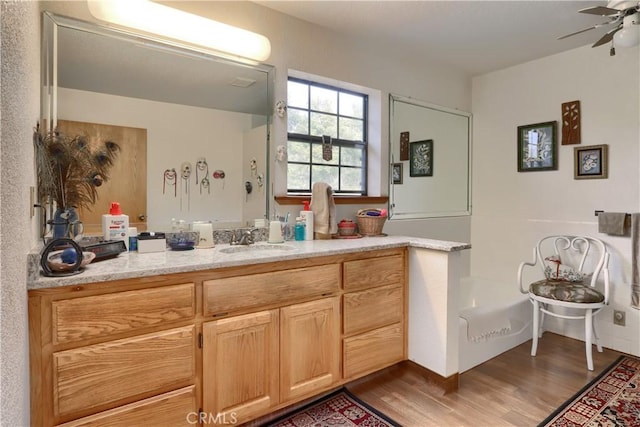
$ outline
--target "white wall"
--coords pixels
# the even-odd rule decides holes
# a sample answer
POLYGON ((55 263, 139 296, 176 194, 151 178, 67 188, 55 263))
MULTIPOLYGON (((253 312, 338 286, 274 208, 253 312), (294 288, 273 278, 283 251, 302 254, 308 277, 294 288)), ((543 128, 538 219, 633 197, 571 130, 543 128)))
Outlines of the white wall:
POLYGON ((1 24, 1 64, 0 183, 0 403, 0 426, 29 426, 29 365, 26 278, 27 274, 26 255, 35 242, 36 228, 35 221, 30 220, 29 189, 36 182, 33 170, 33 129, 39 118, 39 51, 40 39, 38 5, 34 2, 12 2, 2 1, 0 14, 1 24))
MULTIPOLYGON (((557 233, 587 234, 603 239, 614 251, 611 263, 613 290, 612 306, 599 315, 599 332, 604 346, 640 356, 640 311, 630 308, 631 243, 629 237, 614 237, 598 233, 594 211, 635 212, 640 211, 640 122, 639 49, 618 49, 616 57, 610 57, 606 48, 593 49, 588 46, 478 77, 473 79, 473 107, 474 121, 472 178, 473 210, 471 225, 471 275, 494 279, 508 286, 515 286, 516 267, 521 261, 530 260, 532 247, 540 236, 557 233), (609 179, 575 180, 573 176, 573 145, 558 146, 559 167, 556 171, 517 173, 517 126, 557 120, 559 139, 561 134, 561 103, 580 100, 581 106, 582 146, 609 144, 609 179), (612 309, 621 309, 627 312, 626 327, 613 326, 612 309)), ((580 322, 550 321, 549 325, 557 332, 582 339, 584 335, 580 322)))
MULTIPOLYGON (((147 215, 149 228, 155 230, 168 230, 172 218, 188 220, 209 220, 223 225, 230 224, 241 225, 243 216, 242 212, 246 202, 244 195, 245 170, 248 164, 243 157, 245 132, 251 131, 252 115, 145 100, 70 89, 59 88, 58 118, 62 119, 147 129, 147 215), (173 188, 166 187, 163 193, 163 175, 165 170, 175 168, 179 173, 182 162, 190 162, 193 170, 188 192, 184 180, 178 179, 177 196, 173 188), (209 167, 210 192, 200 188, 195 181, 197 159, 204 156, 209 167), (225 170, 225 180, 212 178, 212 174, 216 169, 225 170), (97 108, 86 108, 88 104, 97 108)), ((262 125, 257 132, 261 132, 263 146, 266 140, 266 128, 262 125)), ((264 216, 264 202, 261 208, 264 216)))

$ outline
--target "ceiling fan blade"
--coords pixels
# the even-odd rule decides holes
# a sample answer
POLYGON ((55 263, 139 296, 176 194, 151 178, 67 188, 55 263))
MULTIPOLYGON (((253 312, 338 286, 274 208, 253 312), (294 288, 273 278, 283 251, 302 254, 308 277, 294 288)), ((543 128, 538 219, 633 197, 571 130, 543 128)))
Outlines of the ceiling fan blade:
POLYGON ((609 42, 613 39, 614 34, 621 29, 622 29, 622 25, 618 27, 613 29, 608 31, 608 32, 595 43, 591 46, 593 47, 597 47, 609 42))
POLYGON ((599 28, 606 25, 610 25, 611 23, 616 21, 609 21, 611 22, 607 22, 600 24, 594 25, 594 26, 583 29, 566 35, 559 37, 558 40, 561 40, 569 37, 575 35, 594 29, 599 28))
POLYGON ((616 9, 614 9, 602 6, 598 6, 594 7, 591 7, 579 10, 578 12, 581 13, 591 14, 603 16, 608 16, 615 15, 621 12, 620 10, 616 9))

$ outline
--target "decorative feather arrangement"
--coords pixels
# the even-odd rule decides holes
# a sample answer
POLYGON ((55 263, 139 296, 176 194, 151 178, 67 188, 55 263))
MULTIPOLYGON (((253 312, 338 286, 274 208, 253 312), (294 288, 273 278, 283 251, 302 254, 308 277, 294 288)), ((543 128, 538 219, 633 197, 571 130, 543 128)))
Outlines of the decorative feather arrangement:
POLYGON ((39 200, 43 203, 50 203, 55 202, 58 209, 78 208, 82 207, 90 210, 97 200, 97 188, 109 179, 109 172, 120 151, 120 146, 112 141, 107 141, 90 144, 87 135, 67 136, 56 130, 43 135, 37 126, 34 135, 34 139, 38 176, 38 192, 39 200))

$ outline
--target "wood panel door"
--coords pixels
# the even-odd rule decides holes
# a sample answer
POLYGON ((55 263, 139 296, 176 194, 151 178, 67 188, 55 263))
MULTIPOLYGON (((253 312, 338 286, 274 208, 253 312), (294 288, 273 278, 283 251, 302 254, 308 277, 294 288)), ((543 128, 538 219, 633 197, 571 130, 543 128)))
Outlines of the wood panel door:
POLYGON ((340 380, 340 310, 339 297, 334 297, 290 306, 281 309, 281 357, 280 365, 281 377, 280 392, 281 402, 287 401, 315 394, 315 392, 327 389, 340 380))
POLYGON ((275 309, 203 323, 203 405, 204 413, 241 423, 268 412, 270 407, 278 404, 278 333, 279 311, 275 309))
POLYGON ((79 217, 83 224, 85 233, 92 234, 98 234, 102 232, 101 227, 102 215, 109 212, 111 202, 118 202, 124 214, 129 215, 130 227, 137 227, 139 231, 146 230, 147 202, 147 129, 64 120, 58 120, 57 128, 62 132, 70 136, 81 135, 87 136, 91 144, 103 141, 111 140, 119 145, 121 150, 110 173, 110 179, 98 188, 98 199, 92 209, 78 209, 79 217))

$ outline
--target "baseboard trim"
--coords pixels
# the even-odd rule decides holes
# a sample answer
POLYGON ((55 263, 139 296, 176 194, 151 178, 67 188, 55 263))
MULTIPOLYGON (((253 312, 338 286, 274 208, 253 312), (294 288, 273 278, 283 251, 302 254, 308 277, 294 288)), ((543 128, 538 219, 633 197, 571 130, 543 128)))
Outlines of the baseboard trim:
POLYGON ((444 377, 410 360, 405 360, 399 364, 408 369, 410 369, 418 373, 429 382, 436 385, 443 390, 445 394, 457 391, 459 386, 459 373, 456 373, 448 377, 444 377))

